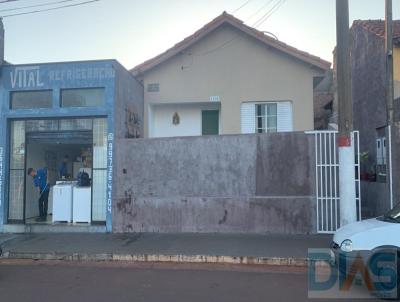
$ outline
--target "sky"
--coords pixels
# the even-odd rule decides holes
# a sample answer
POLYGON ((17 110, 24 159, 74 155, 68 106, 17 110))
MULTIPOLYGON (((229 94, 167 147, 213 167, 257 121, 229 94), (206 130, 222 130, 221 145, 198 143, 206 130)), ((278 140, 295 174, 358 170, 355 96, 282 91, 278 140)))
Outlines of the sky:
MULTIPOLYGON (((264 15, 281 0, 108 0, 101 0, 90 4, 66 8, 48 12, 4 18, 4 25, 6 33, 5 52, 5 59, 14 64, 69 61, 101 59, 116 59, 129 69, 161 53, 197 30, 225 11, 231 13, 251 26, 264 15)), ((335 0, 285 0, 264 23, 257 27, 260 30, 271 32, 281 41, 332 62, 332 51, 336 43, 335 0)), ((384 19, 384 0, 350 0, 350 22, 356 19, 384 19)), ((58 0, 20 0, 8 3, 0 3, 0 16, 18 12, 14 11, 7 12, 2 10, 56 1, 58 0)), ((393 11, 395 20, 400 18, 400 0, 393 0, 393 11)), ((57 4, 62 5, 81 2, 86 0, 72 0, 68 3, 57 4)), ((24 12, 32 9, 17 11, 24 12)))

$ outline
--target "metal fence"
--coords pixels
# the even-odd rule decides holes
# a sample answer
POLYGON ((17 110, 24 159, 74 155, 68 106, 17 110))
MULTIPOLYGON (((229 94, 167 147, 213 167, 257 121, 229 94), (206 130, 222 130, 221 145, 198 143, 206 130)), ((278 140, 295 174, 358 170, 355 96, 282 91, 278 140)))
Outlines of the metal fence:
MULTIPOLYGON (((339 165, 337 139, 337 131, 313 131, 307 133, 314 135, 315 139, 315 162, 316 184, 317 218, 317 231, 320 233, 334 233, 340 226, 340 205, 339 182, 339 165)), ((355 149, 355 168, 354 183, 356 191, 357 219, 361 221, 361 201, 360 178, 360 162, 359 139, 359 131, 354 131, 351 136, 355 149)))

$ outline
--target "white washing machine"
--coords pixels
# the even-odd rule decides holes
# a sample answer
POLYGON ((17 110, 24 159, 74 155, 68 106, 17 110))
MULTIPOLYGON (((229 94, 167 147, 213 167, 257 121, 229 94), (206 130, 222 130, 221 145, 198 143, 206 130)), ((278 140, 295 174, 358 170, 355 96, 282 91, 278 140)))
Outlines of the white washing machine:
POLYGON ((52 222, 72 222, 72 211, 73 189, 74 184, 58 184, 53 187, 53 209, 52 222))
POLYGON ((75 186, 73 189, 73 222, 76 223, 90 223, 91 221, 91 187, 81 187, 75 186))

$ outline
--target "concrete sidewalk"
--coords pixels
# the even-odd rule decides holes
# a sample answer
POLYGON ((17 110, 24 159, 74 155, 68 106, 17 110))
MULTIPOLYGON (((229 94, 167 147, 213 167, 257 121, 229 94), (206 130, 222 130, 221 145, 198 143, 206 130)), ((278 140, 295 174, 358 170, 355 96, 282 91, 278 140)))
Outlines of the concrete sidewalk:
POLYGON ((323 235, 259 235, 213 234, 164 234, 152 233, 130 234, 61 234, 34 234, 0 235, 0 244, 3 249, 3 258, 14 259, 58 260, 81 261, 125 261, 158 262, 211 263, 250 264, 290 265, 302 266, 307 265, 307 248, 328 248, 331 240, 331 236, 323 235))

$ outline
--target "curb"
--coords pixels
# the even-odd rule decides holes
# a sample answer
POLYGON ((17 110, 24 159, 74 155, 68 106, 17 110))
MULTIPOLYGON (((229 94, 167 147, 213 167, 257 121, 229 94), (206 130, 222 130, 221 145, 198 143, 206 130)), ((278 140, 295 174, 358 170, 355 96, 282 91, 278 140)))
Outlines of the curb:
POLYGON ((2 259, 23 260, 49 260, 98 262, 104 261, 125 262, 154 263, 176 263, 217 264, 251 265, 287 266, 302 267, 308 267, 309 260, 305 258, 294 258, 290 257, 286 258, 274 257, 251 257, 221 256, 199 255, 168 255, 146 254, 99 254, 77 253, 48 253, 16 252, 4 252, 2 259))

